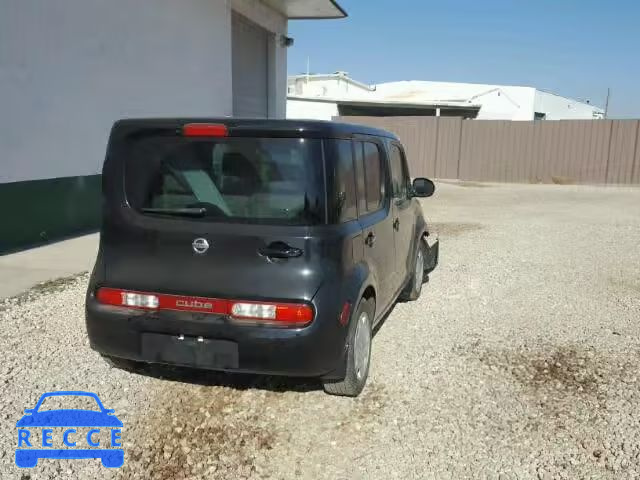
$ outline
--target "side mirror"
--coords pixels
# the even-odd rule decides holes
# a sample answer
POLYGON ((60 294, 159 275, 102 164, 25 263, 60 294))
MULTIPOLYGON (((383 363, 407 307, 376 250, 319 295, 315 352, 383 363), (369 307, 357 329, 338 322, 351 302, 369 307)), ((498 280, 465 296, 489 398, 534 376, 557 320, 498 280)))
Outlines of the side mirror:
POLYGON ((432 196, 435 190, 435 186, 433 182, 426 178, 418 177, 413 180, 412 188, 413 186, 413 195, 416 197, 428 197, 432 196))

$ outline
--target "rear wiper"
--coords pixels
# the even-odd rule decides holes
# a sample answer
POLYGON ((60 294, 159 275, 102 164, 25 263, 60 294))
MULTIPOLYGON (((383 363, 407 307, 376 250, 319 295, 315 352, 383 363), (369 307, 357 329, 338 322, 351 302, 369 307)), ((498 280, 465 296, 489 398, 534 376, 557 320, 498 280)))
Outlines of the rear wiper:
POLYGON ((200 217, 204 217, 208 211, 204 208, 200 207, 201 208, 141 208, 142 212, 146 213, 157 214, 172 215, 177 216, 200 217))

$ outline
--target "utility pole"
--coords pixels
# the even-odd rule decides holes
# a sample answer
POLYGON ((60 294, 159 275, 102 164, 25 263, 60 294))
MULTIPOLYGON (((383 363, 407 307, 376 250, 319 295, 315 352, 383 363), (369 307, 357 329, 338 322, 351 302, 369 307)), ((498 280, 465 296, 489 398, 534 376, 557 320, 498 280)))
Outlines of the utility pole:
POLYGON ((607 93, 605 106, 604 119, 607 119, 608 117, 609 104, 610 96, 610 88, 607 88, 607 93))

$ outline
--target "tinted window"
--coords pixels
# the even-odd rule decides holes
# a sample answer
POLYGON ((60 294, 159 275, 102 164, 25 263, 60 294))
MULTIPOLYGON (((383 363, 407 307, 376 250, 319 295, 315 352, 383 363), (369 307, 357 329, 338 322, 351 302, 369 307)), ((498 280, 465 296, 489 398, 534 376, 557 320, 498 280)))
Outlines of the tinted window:
POLYGON ((363 148, 365 171, 366 194, 367 202, 367 211, 372 212, 378 210, 384 197, 384 184, 380 152, 376 144, 368 142, 363 142, 363 148))
POLYGON ((180 138, 154 138, 138 141, 127 159, 125 180, 127 199, 134 209, 160 209, 205 208, 206 214, 201 220, 212 221, 300 224, 324 223, 324 186, 323 165, 320 140, 311 139, 265 138, 228 138, 216 140, 196 140, 180 138))
POLYGON ((356 174, 357 198, 358 209, 361 215, 367 212, 366 192, 364 164, 363 147, 363 142, 353 142, 354 152, 355 170, 356 174))
POLYGON ((392 190, 394 198, 399 198, 403 199, 407 198, 408 178, 406 172, 402 153, 398 146, 394 144, 391 144, 390 151, 391 158, 390 159, 391 168, 392 190))
POLYGON ((357 218, 356 195, 355 176, 352 145, 350 140, 335 140, 331 142, 327 142, 329 153, 326 158, 333 158, 333 186, 331 198, 332 209, 332 221, 336 223, 345 222, 357 218))

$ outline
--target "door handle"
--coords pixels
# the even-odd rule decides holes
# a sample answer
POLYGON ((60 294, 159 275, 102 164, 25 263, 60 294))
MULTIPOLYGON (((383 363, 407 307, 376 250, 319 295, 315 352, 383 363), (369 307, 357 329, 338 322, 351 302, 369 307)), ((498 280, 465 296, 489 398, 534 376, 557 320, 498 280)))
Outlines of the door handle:
POLYGON ((396 218, 393 223, 393 226, 394 230, 399 231, 399 229, 400 223, 398 218, 396 218))
POLYGON ((301 256, 303 252, 301 249, 291 246, 283 242, 274 242, 265 247, 258 249, 258 253, 262 256, 274 258, 292 258, 301 256))
POLYGON ((372 232, 370 232, 365 239, 365 244, 370 247, 373 247, 376 237, 374 233, 372 232))

